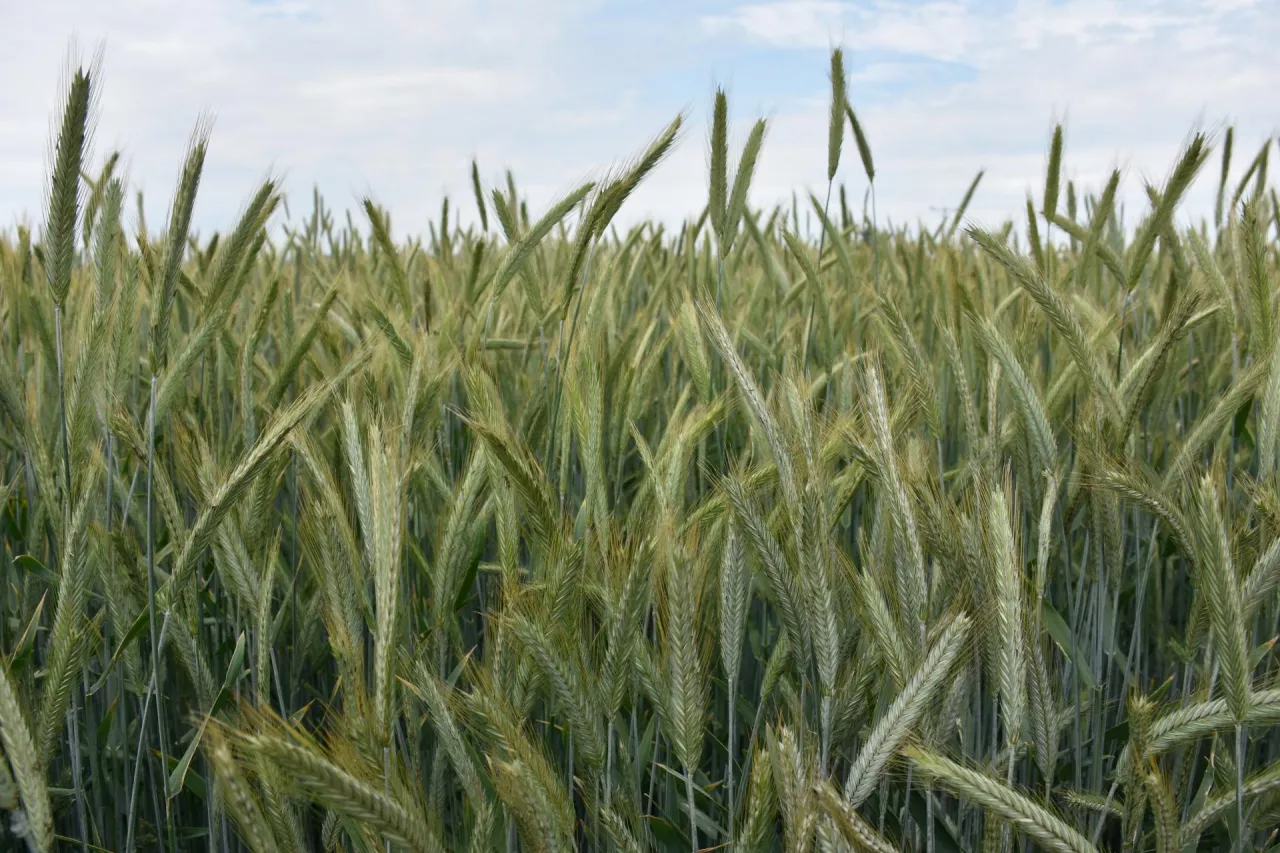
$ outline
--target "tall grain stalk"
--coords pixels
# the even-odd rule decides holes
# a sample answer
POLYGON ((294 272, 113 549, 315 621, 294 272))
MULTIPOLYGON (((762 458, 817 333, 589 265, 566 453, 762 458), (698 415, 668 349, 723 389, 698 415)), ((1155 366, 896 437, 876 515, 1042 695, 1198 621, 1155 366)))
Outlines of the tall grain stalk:
MULTIPOLYGON (((81 594, 65 596, 66 589, 82 590, 86 583, 75 575, 82 570, 68 550, 72 540, 72 514, 76 499, 73 482, 67 412, 66 374, 63 335, 63 313, 71 287, 76 256, 75 237, 81 202, 81 170, 92 131, 90 116, 93 94, 92 79, 97 76, 97 69, 76 68, 68 88, 61 127, 52 147, 53 168, 48 189, 45 240, 47 282, 54 302, 55 348, 60 445, 63 467, 62 510, 61 528, 65 544, 58 556, 62 577, 50 654, 70 659, 66 645, 80 642, 68 634, 68 629, 78 632, 83 602, 81 594)), ((79 745, 78 673, 52 671, 44 686, 46 711, 56 706, 49 700, 63 701, 60 679, 69 678, 70 708, 56 718, 68 731, 78 832, 82 850, 87 851, 88 835, 79 745)), ((52 718, 41 722, 48 731, 52 718)), ((41 742, 45 750, 53 744, 41 742)), ((47 753, 41 763, 48 765, 47 753)))

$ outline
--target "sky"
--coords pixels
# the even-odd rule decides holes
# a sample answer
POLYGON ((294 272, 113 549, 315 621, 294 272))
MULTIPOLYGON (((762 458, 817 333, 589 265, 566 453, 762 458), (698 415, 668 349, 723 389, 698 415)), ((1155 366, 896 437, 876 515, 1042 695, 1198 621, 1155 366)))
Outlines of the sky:
MULTIPOLYGON (((652 217, 675 225, 707 203, 708 119, 716 86, 728 90, 733 157, 756 117, 770 123, 750 200, 757 207, 825 191, 830 49, 844 47, 849 95, 875 154, 877 212, 881 222, 934 224, 957 204, 977 170, 986 171, 967 218, 990 227, 1022 214, 1028 192, 1040 198, 1051 128, 1062 120, 1066 133, 1065 173, 1083 189, 1099 190, 1114 167, 1123 169, 1127 219, 1142 209, 1142 181, 1163 181, 1191 131, 1236 128, 1234 175, 1280 130, 1280 0, 648 0, 111 0, 0 0, 9 33, 0 57, 0 229, 40 222, 53 115, 70 62, 102 57, 93 168, 112 150, 121 150, 131 186, 143 189, 149 229, 162 227, 191 130, 205 114, 214 126, 193 225, 203 233, 227 229, 264 175, 282 176, 293 221, 308 215, 315 186, 330 208, 355 212, 367 194, 389 209, 396 237, 425 233, 446 193, 464 222, 477 219, 469 178, 473 157, 489 187, 511 169, 534 214, 565 192, 635 155, 682 110, 689 120, 676 150, 622 209, 619 225, 652 217)), ((1218 165, 1216 153, 1182 209, 1184 219, 1211 215, 1218 165)), ((867 184, 850 139, 838 173, 859 211, 867 184)))

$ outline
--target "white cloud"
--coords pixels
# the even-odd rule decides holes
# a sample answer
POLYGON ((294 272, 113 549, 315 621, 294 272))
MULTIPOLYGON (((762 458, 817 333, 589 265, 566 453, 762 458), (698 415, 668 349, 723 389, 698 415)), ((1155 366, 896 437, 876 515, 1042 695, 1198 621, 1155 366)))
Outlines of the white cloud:
POLYGON ((463 189, 472 151, 487 151, 490 169, 521 158, 518 135, 509 129, 532 121, 555 87, 546 55, 557 49, 571 4, 529 6, 514 0, 402 2, 249 2, 126 0, 109 4, 56 1, 19 5, 10 14, 14 30, 30 37, 11 40, 0 60, 6 84, 5 107, 0 122, 0 197, 10 203, 0 222, 38 213, 49 119, 58 109, 56 89, 71 37, 76 36, 82 56, 99 43, 106 43, 97 154, 118 148, 125 152, 134 181, 146 190, 150 220, 162 218, 189 133, 203 111, 215 115, 213 137, 197 209, 198 224, 223 228, 268 166, 284 173, 297 203, 318 181, 335 206, 349 206, 358 194, 369 190, 401 213, 399 221, 423 221, 446 183, 463 189))
POLYGON ((853 49, 884 49, 948 60, 961 60, 980 35, 972 28, 975 22, 962 3, 940 0, 911 5, 881 0, 867 5, 821 0, 783 0, 779 2, 748 3, 730 13, 703 17, 703 26, 712 34, 740 32, 755 41, 776 46, 823 48, 841 43, 853 49))
MULTIPOLYGON (((851 97, 875 151, 880 212, 900 221, 925 216, 934 222, 941 210, 958 202, 975 172, 987 171, 969 214, 990 224, 1020 213, 1027 191, 1040 192, 1049 132, 1055 120, 1066 120, 1067 174, 1097 190, 1115 166, 1127 170, 1123 193, 1131 223, 1144 205, 1140 179, 1162 180, 1194 124, 1212 130, 1227 122, 1237 124, 1236 173, 1278 127, 1273 94, 1280 86, 1280 68, 1270 58, 1280 38, 1280 16, 1256 3, 1203 0, 1082 0, 906 4, 884 0, 864 4, 786 0, 745 5, 728 14, 703 19, 708 33, 782 46, 826 47, 824 32, 847 32, 851 58, 862 51, 899 58, 874 62, 851 77, 851 97), (913 62, 961 62, 962 70, 920 86, 891 85, 889 95, 879 95, 880 84, 896 84, 909 77, 913 62)), ((822 107, 781 114, 761 168, 761 187, 780 190, 798 181, 819 185, 826 115, 822 107)), ((1217 163, 1206 170, 1183 210, 1198 216, 1211 211, 1217 163)), ((841 173, 856 179, 857 163, 847 157, 841 173)))
MULTIPOLYGON (((1020 213, 1026 191, 1039 189, 1050 125, 1066 117, 1068 174, 1097 188, 1113 165, 1126 165, 1131 175, 1162 179, 1193 122, 1237 124, 1237 172, 1276 127, 1280 69, 1273 60, 1280 24, 1271 0, 924 0, 752 2, 705 15, 697 3, 653 3, 644 17, 600 0, 525 3, 515 0, 119 0, 49 0, 12 6, 7 22, 14 33, 0 59, 5 92, 0 122, 0 227, 39 212, 48 129, 68 41, 75 34, 86 50, 105 40, 105 73, 97 151, 124 150, 134 182, 146 190, 150 223, 161 222, 191 127, 206 109, 217 119, 196 217, 201 228, 225 228, 266 168, 284 174, 296 217, 307 207, 314 182, 339 211, 369 191, 392 210, 397 231, 423 231, 447 189, 464 219, 471 216, 469 165, 475 155, 487 180, 496 182, 510 166, 534 207, 638 150, 682 108, 691 107, 691 123, 676 153, 629 202, 620 219, 630 221, 652 214, 673 222, 700 209, 706 194, 705 120, 712 82, 732 81, 730 107, 739 141, 758 111, 770 115, 770 129, 752 198, 761 205, 825 183, 826 50, 837 43, 847 46, 851 97, 876 152, 880 218, 933 220, 959 199, 977 169, 988 170, 971 212, 988 223, 1020 213), (763 62, 780 77, 761 85, 752 64, 763 62)), ((851 143, 841 165, 851 204, 860 208, 864 186, 851 143)), ((1214 175, 1207 174, 1188 203, 1191 213, 1210 210, 1214 175)), ((1125 199, 1140 204, 1140 182, 1129 179, 1125 199)))

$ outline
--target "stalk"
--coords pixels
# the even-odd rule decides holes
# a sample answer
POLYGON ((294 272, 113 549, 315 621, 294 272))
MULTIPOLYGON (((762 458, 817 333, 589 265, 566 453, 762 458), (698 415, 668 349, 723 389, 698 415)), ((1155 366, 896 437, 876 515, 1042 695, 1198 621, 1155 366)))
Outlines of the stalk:
MULTIPOLYGON (((162 768, 166 767, 165 752, 166 740, 162 706, 160 700, 160 675, 159 666, 162 643, 162 633, 157 633, 156 583, 154 542, 154 487, 155 419, 157 376, 153 372, 150 382, 147 449, 146 530, 146 559, 149 630, 151 645, 151 682, 147 696, 149 701, 154 700, 156 708, 156 726, 157 748, 162 768)), ((165 810, 166 825, 170 825, 168 801, 166 797, 165 810)), ((141 762, 141 739, 136 761, 141 762)), ((145 732, 145 708, 144 720, 139 732, 145 732)), ((164 619, 167 625, 168 617, 167 612, 164 619)), ((130 843, 128 850, 133 849, 130 843)))
MULTIPOLYGON (((125 853, 132 853, 136 848, 134 842, 134 831, 137 800, 141 771, 144 763, 142 754, 148 733, 147 719, 152 703, 152 698, 156 690, 155 670, 153 669, 142 705, 142 714, 139 726, 139 737, 133 764, 133 776, 130 791, 127 813, 125 853)), ((169 622, 167 613, 159 635, 159 642, 163 643, 169 622)))
POLYGON ((695 788, 693 780, 693 773, 692 768, 685 765, 685 771, 691 839, 691 853, 698 853, 698 848, 696 818, 695 788))
MULTIPOLYGON (((60 430, 65 489, 64 516, 64 529, 69 530, 73 502, 71 468, 68 430, 62 325, 62 303, 57 301, 54 312, 60 430)), ((79 717, 78 686, 72 686, 70 707, 66 713, 68 741, 71 752, 72 774, 79 837, 82 853, 88 853, 88 836, 81 761, 81 752, 79 748, 79 717)), ((72 570, 70 566, 63 566, 68 571, 72 570)))
POLYGON ((1248 836, 1249 832, 1245 819, 1244 800, 1244 764, 1247 751, 1247 727, 1238 721, 1235 727, 1235 738, 1236 754, 1235 758, 1236 770, 1235 790, 1237 833, 1236 850, 1241 853, 1249 848, 1248 836))
POLYGON ((736 842, 735 827, 736 806, 735 789, 734 766, 736 739, 736 715, 735 711, 737 692, 737 675, 730 675, 728 679, 728 696, 727 700, 728 724, 727 747, 726 786, 728 802, 728 836, 731 849, 736 842))
MULTIPOLYGON (((815 294, 811 299, 804 334, 804 345, 802 357, 803 373, 807 378, 811 335, 817 298, 815 294)), ((828 180, 823 210, 824 220, 828 220, 828 211, 833 183, 833 177, 828 180)), ((821 270, 822 255, 825 247, 826 228, 823 227, 819 241, 817 268, 821 270)), ((719 286, 717 286, 717 311, 720 310, 718 294, 719 294, 719 286)))

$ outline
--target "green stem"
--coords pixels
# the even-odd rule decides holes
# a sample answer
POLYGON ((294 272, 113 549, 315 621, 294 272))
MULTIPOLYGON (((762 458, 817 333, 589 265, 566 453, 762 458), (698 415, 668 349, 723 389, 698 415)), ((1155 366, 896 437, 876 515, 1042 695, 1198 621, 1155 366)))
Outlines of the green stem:
MULTIPOLYGON (((64 512, 65 528, 69 531, 73 500, 66 398, 61 304, 55 304, 55 336, 58 382, 60 427, 64 473, 64 512)), ((79 717, 78 686, 72 686, 71 706, 66 715, 71 756, 76 812, 82 853, 88 853, 88 841, 86 812, 79 741, 79 717)), ((65 563, 62 568, 67 577, 74 569, 65 563)), ((65 559, 66 554, 62 553, 59 558, 65 559)))
POLYGON ((694 770, 686 765, 685 769, 685 773, 690 823, 691 843, 691 853, 698 853, 696 819, 695 788, 692 774, 694 770))
POLYGON ((735 848, 736 839, 735 832, 735 818, 736 810, 734 768, 734 764, 736 740, 736 714, 735 709, 737 693, 737 681, 736 676, 730 676, 728 680, 728 696, 727 703, 728 721, 726 781, 728 804, 728 842, 731 850, 735 848))
MULTIPOLYGON (((808 368, 811 333, 816 306, 817 294, 810 298, 810 306, 805 328, 802 361, 802 371, 804 375, 808 376, 808 368)), ((821 271, 822 256, 825 246, 826 227, 824 223, 819 242, 817 265, 817 270, 821 271)), ((833 183, 833 179, 829 179, 824 204, 823 216, 824 222, 829 221, 828 210, 833 183)))
MULTIPOLYGON (((148 611, 152 658, 152 685, 147 697, 155 702, 157 745, 162 773, 166 766, 165 755, 165 745, 166 741, 163 716, 163 707, 160 700, 161 686, 159 671, 159 658, 162 643, 156 628, 156 583, 154 541, 154 481, 155 425, 157 378, 153 372, 151 379, 148 425, 146 516, 146 556, 148 611)), ((168 823, 168 799, 166 795, 165 806, 166 825, 168 823)))

